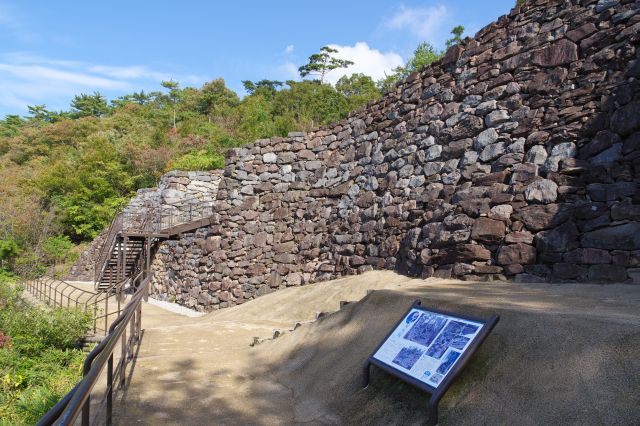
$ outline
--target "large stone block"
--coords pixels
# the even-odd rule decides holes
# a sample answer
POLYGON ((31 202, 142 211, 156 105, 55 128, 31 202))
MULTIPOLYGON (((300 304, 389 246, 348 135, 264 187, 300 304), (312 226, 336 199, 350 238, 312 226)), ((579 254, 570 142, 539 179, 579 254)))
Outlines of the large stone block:
POLYGON ((628 223, 620 225, 608 227, 585 233, 581 239, 581 243, 582 247, 591 248, 596 248, 608 250, 640 250, 640 223, 628 223))
POLYGON ((557 200, 558 185, 554 181, 547 179, 540 179, 529 184, 525 189, 525 196, 527 200, 531 202, 545 204, 553 203, 557 200))
POLYGON ((516 244, 506 245, 500 247, 498 251, 497 259, 498 265, 525 264, 533 264, 536 260, 536 250, 533 246, 520 243, 516 244))
POLYGON ((632 196, 636 192, 638 185, 634 182, 617 182, 609 184, 599 183, 595 183, 587 185, 587 191, 590 197, 594 201, 613 201, 632 196))
POLYGON ((578 60, 578 48, 576 44, 566 39, 561 39, 561 40, 553 42, 546 47, 537 51, 533 52, 531 60, 532 60, 533 64, 545 67, 556 67, 556 66, 569 64, 578 60))
POLYGON ((556 252, 565 252, 577 247, 578 240, 578 230, 574 222, 568 221, 563 224, 553 229, 539 232, 535 237, 536 245, 539 252, 543 253, 556 252))
POLYGON ((491 244, 497 244, 501 242, 505 235, 506 228, 504 222, 483 217, 476 219, 473 226, 471 234, 471 238, 476 241, 491 244))
POLYGON ((573 208, 565 204, 549 204, 545 205, 535 205, 524 207, 515 211, 511 217, 524 223, 527 228, 534 231, 538 231, 555 227, 566 221, 573 214, 573 208))
POLYGON ((468 263, 474 261, 486 261, 491 259, 491 252, 481 245, 473 244, 463 244, 461 245, 457 245, 453 247, 441 250, 437 255, 433 256, 433 260, 441 264, 452 264, 457 262, 468 263))

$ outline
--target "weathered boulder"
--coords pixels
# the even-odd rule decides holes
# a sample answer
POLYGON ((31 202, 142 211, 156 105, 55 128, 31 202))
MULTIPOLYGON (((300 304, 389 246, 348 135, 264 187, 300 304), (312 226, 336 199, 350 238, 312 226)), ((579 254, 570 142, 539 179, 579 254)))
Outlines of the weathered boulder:
POLYGON ((596 248, 608 250, 640 250, 640 223, 629 223, 620 225, 608 227, 585 233, 581 238, 581 246, 588 248, 596 248))
POLYGON ((566 252, 576 247, 578 243, 578 230, 574 222, 568 221, 563 224, 553 229, 539 232, 535 238, 537 250, 542 253, 555 252, 566 252))
POLYGON ((547 204, 555 202, 557 198, 558 186, 556 183, 548 179, 542 179, 530 183, 525 189, 525 196, 527 200, 536 203, 547 204))
POLYGON ((515 219, 523 222, 527 228, 533 231, 539 231, 555 227, 566 221, 571 216, 573 208, 565 204, 549 204, 547 205, 534 205, 525 207, 514 212, 513 217, 515 219))
POLYGON ((544 48, 534 52, 531 59, 534 64, 543 67, 555 67, 561 65, 565 65, 575 61, 578 59, 578 48, 576 44, 566 39, 562 39, 558 41, 553 42, 544 48))
POLYGON ((500 220, 495 220, 483 217, 476 219, 473 225, 471 233, 471 239, 488 244, 497 244, 501 242, 505 235, 506 228, 504 222, 500 220))
POLYGON ((587 185, 587 191, 590 197, 594 201, 613 201, 634 195, 638 186, 635 182, 618 182, 610 184, 596 183, 587 185))
POLYGON ((497 256, 497 261, 499 265, 507 265, 518 264, 522 265, 535 263, 536 259, 536 250, 533 246, 521 243, 505 245, 499 248, 497 256))

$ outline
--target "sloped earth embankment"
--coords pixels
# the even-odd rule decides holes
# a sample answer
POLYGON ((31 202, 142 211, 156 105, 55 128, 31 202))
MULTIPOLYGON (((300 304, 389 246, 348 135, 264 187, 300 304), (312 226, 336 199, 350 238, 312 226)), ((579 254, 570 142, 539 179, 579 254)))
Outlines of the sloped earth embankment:
POLYGON ((640 287, 624 285, 479 284, 447 280, 415 280, 387 272, 372 272, 363 275, 275 293, 237 307, 196 319, 180 317, 147 306, 144 343, 125 402, 119 405, 118 424, 262 424, 425 424, 427 395, 374 368, 370 387, 361 390, 362 363, 415 298, 421 298, 423 305, 480 316, 501 315, 501 321, 441 402, 440 424, 470 425, 487 424, 634 424, 640 417, 640 325, 640 287), (279 338, 250 348, 253 337, 268 337, 275 328, 291 328, 295 321, 309 322, 279 338), (381 289, 335 313, 312 323, 316 311, 336 310, 338 301, 363 297, 367 288, 381 289))

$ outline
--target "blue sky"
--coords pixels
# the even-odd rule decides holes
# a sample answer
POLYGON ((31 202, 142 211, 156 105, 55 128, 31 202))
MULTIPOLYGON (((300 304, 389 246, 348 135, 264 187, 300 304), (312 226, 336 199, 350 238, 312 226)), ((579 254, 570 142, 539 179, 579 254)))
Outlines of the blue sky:
MULTIPOLYGON (((363 72, 377 78, 404 61, 419 42, 425 40, 442 49, 452 26, 463 24, 468 36, 509 11, 515 0, 406 1, 398 2, 386 0, 301 2, 297 1, 135 1, 28 1, 0 0, 0 117, 10 113, 26 114, 26 105, 46 104, 49 109, 67 109, 74 94, 99 91, 110 99, 139 90, 159 90, 161 80, 173 79, 185 86, 198 86, 211 79, 223 77, 228 86, 243 95, 241 80, 278 79, 299 79, 296 68, 305 63, 308 56, 328 44, 338 48, 342 56, 357 63, 345 73, 363 72)), ((335 81, 342 74, 334 71, 329 79, 335 81)))

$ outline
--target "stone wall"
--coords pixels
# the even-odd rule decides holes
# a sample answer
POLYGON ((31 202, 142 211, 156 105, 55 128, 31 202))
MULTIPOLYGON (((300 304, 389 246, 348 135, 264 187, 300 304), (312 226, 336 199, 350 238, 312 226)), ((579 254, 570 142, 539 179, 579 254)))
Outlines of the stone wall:
POLYGON ((101 249, 107 234, 106 230, 105 230, 89 244, 89 246, 84 250, 71 268, 68 274, 64 278, 65 280, 76 281, 94 281, 94 270, 95 264, 100 254, 101 249))
POLYGON ((412 276, 452 277, 473 280, 640 282, 640 48, 639 2, 610 0, 530 1, 448 51, 444 59, 407 78, 393 91, 344 120, 310 133, 260 140, 249 146, 229 151, 215 206, 215 224, 161 245, 153 262, 155 294, 203 311, 239 304, 272 290, 380 268, 393 269, 412 276))

